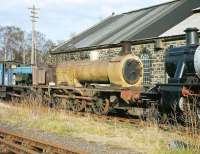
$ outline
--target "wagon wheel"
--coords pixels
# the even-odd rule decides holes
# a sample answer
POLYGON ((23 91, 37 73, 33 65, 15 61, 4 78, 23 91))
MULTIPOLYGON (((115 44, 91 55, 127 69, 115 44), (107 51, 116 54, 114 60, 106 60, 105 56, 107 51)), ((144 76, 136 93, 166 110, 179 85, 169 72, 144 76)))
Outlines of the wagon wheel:
POLYGON ((31 103, 42 104, 43 100, 43 96, 42 91, 43 90, 39 89, 36 91, 32 91, 32 93, 30 93, 29 98, 29 102, 31 103))
POLYGON ((36 100, 36 96, 37 96, 35 92, 34 92, 30 94, 29 99, 30 100, 28 100, 30 104, 36 103, 37 101, 36 100))
POLYGON ((72 105, 73 107, 72 100, 70 99, 63 99, 62 101, 64 102, 62 102, 64 106, 64 109, 68 111, 71 110, 72 110, 72 105))
POLYGON ((43 102, 43 95, 39 94, 37 94, 37 96, 35 98, 36 103, 37 103, 41 105, 43 102))
POLYGON ((43 102, 43 95, 44 97, 42 89, 38 88, 40 89, 37 89, 36 94, 36 102, 40 104, 40 106, 43 102))
POLYGON ((108 99, 103 99, 105 100, 101 99, 97 99, 99 100, 93 102, 92 106, 94 113, 98 115, 102 115, 107 114, 109 110, 109 104, 110 106, 109 101, 108 99))
POLYGON ((93 111, 93 108, 91 104, 86 104, 85 107, 85 112, 90 113, 94 112, 93 111))
POLYGON ((87 101, 85 100, 81 100, 82 102, 83 107, 82 111, 85 111, 87 105, 87 101))
POLYGON ((84 108, 85 110, 85 106, 87 104, 83 101, 82 100, 74 99, 72 102, 72 109, 74 112, 78 112, 83 111, 84 108))
POLYGON ((53 97, 50 103, 50 107, 52 108, 55 107, 59 107, 57 106, 61 103, 61 99, 58 97, 53 97))
POLYGON ((43 97, 43 103, 42 104, 46 106, 50 106, 49 105, 51 102, 51 98, 46 94, 44 94, 43 97))

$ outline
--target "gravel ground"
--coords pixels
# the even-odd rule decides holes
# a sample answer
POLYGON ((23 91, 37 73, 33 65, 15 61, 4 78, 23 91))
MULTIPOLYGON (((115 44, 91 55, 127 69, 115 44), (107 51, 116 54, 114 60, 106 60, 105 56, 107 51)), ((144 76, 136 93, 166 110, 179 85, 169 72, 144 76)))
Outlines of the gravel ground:
MULTIPOLYGON (((100 144, 92 142, 89 142, 82 139, 77 138, 73 138, 69 136, 59 136, 55 134, 49 133, 34 129, 29 129, 24 126, 24 127, 17 125, 13 125, 4 123, 0 123, 0 128, 12 131, 17 133, 21 133, 25 135, 26 136, 30 136, 33 138, 40 139, 46 141, 63 145, 67 147, 70 147, 78 150, 83 151, 90 154, 143 154, 136 151, 134 151, 131 149, 127 149, 105 145, 100 144)), ((125 144, 127 143, 123 143, 121 144, 125 144)))

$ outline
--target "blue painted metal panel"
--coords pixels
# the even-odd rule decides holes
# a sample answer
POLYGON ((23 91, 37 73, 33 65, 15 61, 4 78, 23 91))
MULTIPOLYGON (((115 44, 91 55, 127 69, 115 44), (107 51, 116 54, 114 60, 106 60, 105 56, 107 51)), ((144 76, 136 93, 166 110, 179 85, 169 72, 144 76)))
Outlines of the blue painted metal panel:
POLYGON ((8 83, 8 72, 5 72, 4 77, 4 85, 6 85, 7 87, 8 83))
MULTIPOLYGON (((6 70, 4 76, 4 85, 11 86, 9 85, 13 85, 13 74, 32 74, 32 67, 30 66, 22 66, 24 67, 11 68, 6 70)), ((0 64, 0 85, 2 84, 3 76, 2 78, 3 72, 3 65, 0 64)))
POLYGON ((8 86, 11 85, 12 85, 13 79, 13 70, 12 69, 8 69, 5 73, 5 74, 4 78, 5 76, 4 80, 4 84, 8 86))
POLYGON ((14 69, 13 68, 13 73, 16 74, 32 74, 32 67, 30 66, 24 66, 22 67, 18 67, 14 69))
POLYGON ((0 85, 2 85, 3 81, 3 64, 0 64, 0 85))

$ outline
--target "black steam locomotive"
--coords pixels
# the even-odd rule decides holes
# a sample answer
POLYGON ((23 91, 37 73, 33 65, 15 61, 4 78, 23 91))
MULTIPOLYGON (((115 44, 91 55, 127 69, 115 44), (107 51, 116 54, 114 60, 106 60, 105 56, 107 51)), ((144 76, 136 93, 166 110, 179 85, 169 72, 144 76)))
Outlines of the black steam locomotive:
POLYGON ((198 37, 198 28, 189 28, 185 30, 186 34, 186 46, 172 48, 168 50, 166 54, 165 61, 165 65, 166 71, 169 77, 167 84, 158 84, 152 89, 148 92, 142 94, 142 100, 144 104, 149 104, 154 103, 158 108, 158 110, 161 115, 167 115, 167 117, 172 117, 179 121, 183 122, 194 119, 199 121, 200 117, 200 49, 198 37))

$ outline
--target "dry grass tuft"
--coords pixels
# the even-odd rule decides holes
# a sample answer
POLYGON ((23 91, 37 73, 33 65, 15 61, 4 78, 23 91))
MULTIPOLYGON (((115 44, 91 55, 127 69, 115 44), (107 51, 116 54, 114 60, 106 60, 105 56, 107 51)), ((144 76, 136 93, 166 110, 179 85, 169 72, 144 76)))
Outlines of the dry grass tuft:
POLYGON ((20 104, 12 103, 8 105, 0 104, 0 122, 6 122, 14 124, 17 124, 29 127, 55 133, 62 136, 69 135, 75 137, 82 138, 91 142, 97 142, 103 144, 125 148, 133 149, 139 152, 154 154, 166 153, 167 154, 180 154, 184 153, 189 154, 197 154, 196 148, 187 146, 189 147, 185 149, 181 149, 169 150, 169 143, 173 140, 180 140, 189 145, 200 145, 200 137, 196 134, 194 138, 189 132, 185 134, 181 133, 179 130, 169 129, 166 131, 159 128, 157 124, 153 124, 139 128, 131 124, 126 124, 118 123, 117 121, 113 122, 109 121, 98 121, 90 116, 82 117, 75 116, 71 113, 48 108, 40 105, 35 102, 27 103, 25 102, 20 104))

